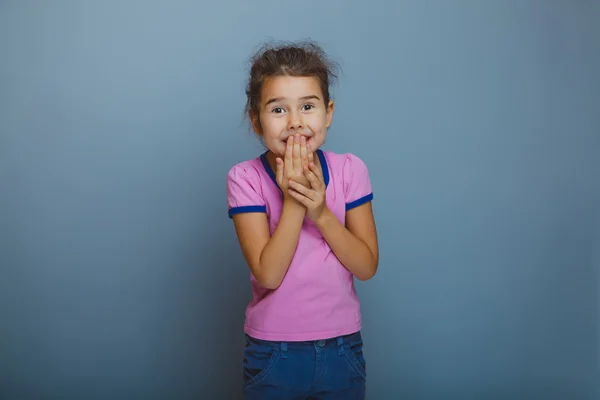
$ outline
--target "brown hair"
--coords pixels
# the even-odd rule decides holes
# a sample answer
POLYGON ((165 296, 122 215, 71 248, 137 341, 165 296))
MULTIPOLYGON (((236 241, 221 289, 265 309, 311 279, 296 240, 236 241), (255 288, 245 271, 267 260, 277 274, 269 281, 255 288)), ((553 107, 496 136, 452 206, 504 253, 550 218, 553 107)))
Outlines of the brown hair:
POLYGON ((254 56, 251 60, 250 74, 246 89, 247 102, 245 110, 246 116, 254 115, 258 118, 261 99, 262 86, 266 78, 276 76, 314 77, 318 78, 326 107, 330 100, 329 86, 338 76, 339 65, 328 58, 322 48, 314 42, 310 41, 303 42, 271 44, 264 45, 254 56))

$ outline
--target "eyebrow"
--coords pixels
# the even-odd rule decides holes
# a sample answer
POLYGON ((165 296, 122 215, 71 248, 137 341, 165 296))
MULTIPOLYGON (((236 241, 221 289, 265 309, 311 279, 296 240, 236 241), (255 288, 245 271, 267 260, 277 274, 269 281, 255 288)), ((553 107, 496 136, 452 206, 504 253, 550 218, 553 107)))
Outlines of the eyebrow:
MULTIPOLYGON (((282 101, 286 99, 285 97, 280 97, 276 98, 272 98, 268 100, 265 104, 265 106, 266 106, 272 103, 282 101)), ((309 95, 307 96, 302 97, 299 99, 304 101, 314 99, 316 100, 320 100, 320 98, 318 96, 314 95, 309 95)))

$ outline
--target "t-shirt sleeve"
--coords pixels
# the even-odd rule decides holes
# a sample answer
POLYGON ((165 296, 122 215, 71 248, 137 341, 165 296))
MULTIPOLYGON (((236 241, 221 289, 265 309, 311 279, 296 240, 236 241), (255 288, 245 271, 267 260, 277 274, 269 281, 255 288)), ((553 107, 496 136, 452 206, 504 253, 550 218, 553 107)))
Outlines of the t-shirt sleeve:
POLYGON ((257 171, 248 166, 236 165, 229 172, 227 178, 228 213, 230 218, 239 213, 260 212, 266 212, 266 204, 260 190, 260 179, 257 171))
POLYGON ((346 206, 346 211, 352 209, 370 201, 373 199, 373 195, 371 183, 367 167, 363 161, 358 157, 352 154, 347 154, 345 159, 343 168, 344 172, 344 190, 346 206))

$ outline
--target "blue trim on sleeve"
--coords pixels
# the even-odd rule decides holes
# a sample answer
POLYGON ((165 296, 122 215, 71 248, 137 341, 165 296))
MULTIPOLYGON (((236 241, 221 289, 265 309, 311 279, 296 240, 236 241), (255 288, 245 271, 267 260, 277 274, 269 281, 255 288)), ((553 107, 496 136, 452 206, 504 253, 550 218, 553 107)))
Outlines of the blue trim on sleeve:
POLYGON ((247 213, 266 213, 266 206, 239 206, 241 207, 236 207, 230 208, 228 212, 229 218, 232 218, 234 214, 247 213))
POLYGON ((364 196, 356 200, 346 204, 346 211, 347 211, 354 208, 373 200, 373 192, 369 194, 364 196))

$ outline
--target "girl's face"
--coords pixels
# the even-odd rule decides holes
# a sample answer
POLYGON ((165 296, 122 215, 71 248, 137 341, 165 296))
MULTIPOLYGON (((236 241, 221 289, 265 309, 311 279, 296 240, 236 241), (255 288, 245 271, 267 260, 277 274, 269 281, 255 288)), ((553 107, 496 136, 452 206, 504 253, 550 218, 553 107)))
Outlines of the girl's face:
POLYGON ((334 110, 334 104, 332 100, 325 104, 318 78, 310 77, 275 76, 265 79, 262 86, 260 108, 258 114, 251 116, 253 127, 256 133, 262 136, 268 149, 279 157, 284 157, 287 138, 296 134, 306 137, 307 143, 313 151, 317 150, 324 142, 328 128, 331 124, 334 110))

